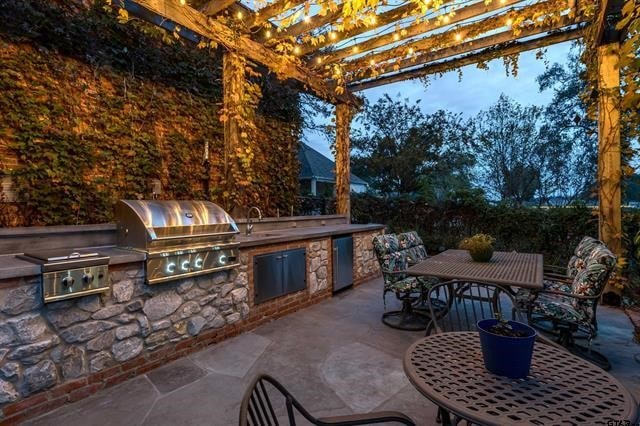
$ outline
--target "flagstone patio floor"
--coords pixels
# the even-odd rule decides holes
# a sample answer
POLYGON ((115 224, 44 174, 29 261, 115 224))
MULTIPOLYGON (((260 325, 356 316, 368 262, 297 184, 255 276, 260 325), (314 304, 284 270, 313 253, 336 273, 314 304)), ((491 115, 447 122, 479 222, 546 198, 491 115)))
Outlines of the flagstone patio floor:
MULTIPOLYGON (((250 380, 259 372, 266 372, 282 382, 312 414, 322 416, 384 410, 399 410, 410 416, 420 425, 435 425, 436 407, 418 393, 408 381, 402 370, 402 356, 411 343, 423 336, 425 332, 409 332, 392 329, 382 324, 380 318, 383 308, 381 279, 376 279, 308 308, 261 326, 250 332, 211 347, 77 402, 63 407, 28 422, 33 425, 210 425, 237 425, 240 401, 250 380)), ((610 358, 613 367, 611 371, 640 401, 640 346, 632 341, 632 325, 622 310, 603 307, 598 309, 599 333, 596 348, 610 358)), ((394 304, 393 295, 388 294, 388 309, 394 304)))

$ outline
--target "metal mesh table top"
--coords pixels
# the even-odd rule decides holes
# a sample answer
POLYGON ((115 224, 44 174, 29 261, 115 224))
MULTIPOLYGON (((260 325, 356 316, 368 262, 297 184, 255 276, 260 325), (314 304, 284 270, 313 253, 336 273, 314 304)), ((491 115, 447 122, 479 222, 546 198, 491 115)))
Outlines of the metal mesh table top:
POLYGON ((444 252, 429 258, 409 268, 407 272, 413 275, 420 275, 433 276, 445 279, 465 279, 535 289, 543 289, 543 258, 541 254, 508 252, 494 252, 491 262, 476 262, 472 260, 466 250, 448 250, 444 252))
POLYGON ((635 421, 638 407, 632 395, 615 378, 599 368, 559 348, 536 342, 530 374, 526 379, 511 379, 489 373, 484 367, 478 332, 452 332, 432 335, 422 339, 412 345, 407 351, 404 358, 404 370, 412 384, 424 395, 436 404, 470 421, 485 425, 562 425, 607 424, 608 420, 635 421))

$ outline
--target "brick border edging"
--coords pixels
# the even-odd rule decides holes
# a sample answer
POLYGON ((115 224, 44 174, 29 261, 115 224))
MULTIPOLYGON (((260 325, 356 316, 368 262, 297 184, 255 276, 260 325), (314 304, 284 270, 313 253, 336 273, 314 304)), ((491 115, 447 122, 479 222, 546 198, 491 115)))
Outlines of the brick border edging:
POLYGON ((233 324, 219 329, 209 330, 197 336, 189 338, 171 346, 161 348, 104 370, 57 386, 26 398, 20 401, 3 407, 0 413, 0 425, 12 425, 46 413, 69 403, 75 402, 90 396, 99 391, 118 384, 137 376, 144 374, 169 362, 180 358, 219 342, 251 330, 264 323, 274 320, 330 298, 333 295, 330 292, 298 300, 284 300, 279 309, 268 316, 262 315, 250 316, 238 324, 233 324))

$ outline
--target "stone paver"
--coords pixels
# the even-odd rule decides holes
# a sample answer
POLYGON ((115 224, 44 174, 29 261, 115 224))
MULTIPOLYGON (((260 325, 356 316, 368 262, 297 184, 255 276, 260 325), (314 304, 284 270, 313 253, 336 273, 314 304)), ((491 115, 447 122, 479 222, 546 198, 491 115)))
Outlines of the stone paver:
MULTIPOLYGON (((423 336, 423 332, 404 332, 386 327, 379 321, 382 311, 381 280, 374 280, 314 306, 263 325, 251 332, 209 348, 115 387, 107 389, 87 399, 68 405, 28 423, 36 425, 81 424, 98 425, 124 424, 131 425, 236 425, 240 402, 249 382, 258 372, 266 372, 282 382, 311 413, 318 416, 338 415, 373 410, 399 410, 410 416, 420 425, 435 425, 436 407, 418 393, 406 380, 401 365, 402 356, 412 342, 423 336)), ((611 359, 613 366, 611 373, 623 382, 638 399, 640 395, 640 366, 634 357, 640 353, 640 346, 632 341, 632 326, 625 314, 619 310, 603 307, 598 309, 600 334, 595 347, 611 359)), ((387 301, 387 309, 397 307, 390 294, 387 301)))

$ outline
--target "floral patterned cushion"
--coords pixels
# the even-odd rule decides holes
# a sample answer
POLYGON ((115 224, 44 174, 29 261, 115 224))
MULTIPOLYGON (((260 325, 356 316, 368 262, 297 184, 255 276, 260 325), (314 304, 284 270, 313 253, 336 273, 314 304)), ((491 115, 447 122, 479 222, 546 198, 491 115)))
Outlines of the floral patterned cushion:
POLYGON ((592 237, 585 236, 576 247, 574 251, 574 255, 570 260, 567 267, 567 275, 570 277, 575 277, 579 272, 585 268, 587 259, 594 249, 598 247, 605 246, 603 242, 592 237))
MULTIPOLYGON (((515 299, 517 307, 521 310, 526 311, 530 302, 533 298, 532 293, 529 289, 520 288, 516 293, 515 299)), ((570 294, 572 289, 570 284, 560 281, 556 281, 548 279, 545 279, 543 283, 545 290, 561 291, 570 294)), ((567 302, 571 300, 567 298, 567 302)))
POLYGON ((576 309, 569 299, 564 297, 555 295, 541 294, 533 303, 533 312, 539 314, 559 320, 566 321, 589 327, 591 324, 591 318, 585 315, 584 311, 576 309))
POLYGON ((407 233, 397 234, 386 234, 374 237, 373 243, 375 252, 383 272, 383 276, 385 291, 391 291, 402 292, 413 291, 420 288, 424 284, 431 283, 431 280, 426 280, 421 277, 414 277, 403 274, 388 273, 406 270, 411 265, 425 259, 427 256, 426 250, 422 244, 422 241, 416 232, 412 231, 407 233))

